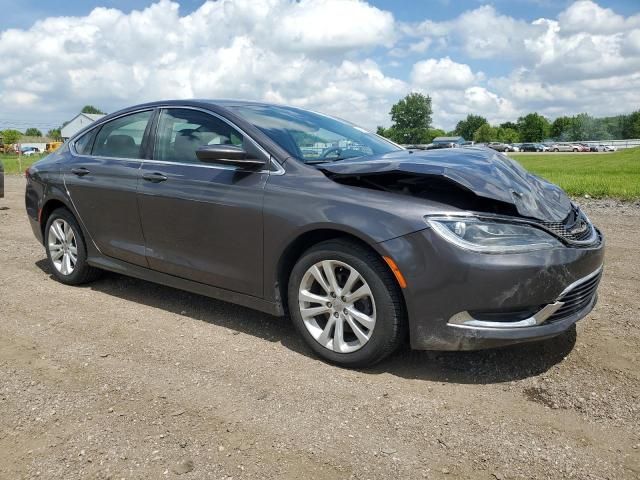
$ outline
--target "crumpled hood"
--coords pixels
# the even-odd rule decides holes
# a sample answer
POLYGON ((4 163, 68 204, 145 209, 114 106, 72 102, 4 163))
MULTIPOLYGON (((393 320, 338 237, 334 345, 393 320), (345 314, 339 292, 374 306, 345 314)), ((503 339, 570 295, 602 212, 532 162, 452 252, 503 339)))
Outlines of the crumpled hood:
POLYGON ((521 216, 534 218, 546 222, 558 222, 564 220, 571 211, 571 201, 561 188, 525 170, 520 164, 504 155, 491 149, 476 147, 467 147, 424 151, 399 151, 358 159, 338 161, 334 163, 319 164, 318 168, 333 175, 346 176, 363 176, 397 172, 428 176, 439 176, 450 180, 471 191, 478 196, 513 204, 521 216))

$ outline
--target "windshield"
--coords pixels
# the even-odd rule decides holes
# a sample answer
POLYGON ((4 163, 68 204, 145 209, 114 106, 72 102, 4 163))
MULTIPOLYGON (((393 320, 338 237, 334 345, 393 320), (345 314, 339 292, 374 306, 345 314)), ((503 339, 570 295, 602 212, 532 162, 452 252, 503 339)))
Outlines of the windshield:
POLYGON ((396 145, 380 137, 350 123, 309 111, 290 107, 270 105, 236 105, 227 107, 261 130, 276 143, 291 155, 306 163, 321 163, 387 153, 402 149, 396 145))

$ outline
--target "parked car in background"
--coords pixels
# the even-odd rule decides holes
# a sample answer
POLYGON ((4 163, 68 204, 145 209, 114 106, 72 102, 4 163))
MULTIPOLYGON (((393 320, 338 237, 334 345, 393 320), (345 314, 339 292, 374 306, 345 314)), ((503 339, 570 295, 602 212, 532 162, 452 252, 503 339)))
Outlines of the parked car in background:
POLYGON ((40 153, 40 150, 36 147, 26 147, 22 149, 21 150, 22 155, 29 156, 40 153))
POLYGON ((578 143, 577 145, 580 149, 581 152, 591 152, 591 145, 584 143, 578 143))
POLYGON ((522 143, 520 147, 520 151, 525 152, 543 152, 544 150, 543 146, 539 144, 535 143, 522 143))
POLYGON ((49 272, 61 283, 76 285, 91 281, 101 268, 232 302, 280 316, 288 315, 310 349, 325 360, 347 367, 367 367, 390 354, 408 338, 413 348, 433 350, 470 350, 549 338, 569 330, 595 306, 604 255, 603 236, 561 188, 533 174, 500 153, 474 147, 429 151, 409 150, 339 119, 297 108, 256 102, 182 100, 142 104, 105 116, 78 133, 63 146, 26 170, 26 212, 33 232, 46 251, 49 272), (309 157, 300 148, 310 135, 328 146, 309 157))
POLYGON ((617 151, 617 147, 616 147, 612 145, 603 145, 604 150, 602 151, 609 152, 613 152, 617 151))
POLYGON ((486 146, 500 152, 504 152, 508 150, 508 146, 506 144, 499 142, 491 142, 486 145, 486 146))
POLYGON ((558 143, 553 145, 553 146, 550 151, 557 152, 578 152, 582 151, 582 147, 576 144, 562 143, 558 143))
POLYGON ((432 143, 424 146, 424 150, 446 149, 447 148, 459 148, 459 145, 456 143, 450 142, 452 143, 432 143))
POLYGON ((59 141, 53 141, 55 142, 47 143, 46 146, 45 151, 46 153, 50 153, 56 150, 61 146, 62 146, 63 142, 59 141))
POLYGON ((519 148, 513 145, 500 142, 492 142, 486 145, 488 146, 488 147, 501 152, 516 152, 520 151, 519 148))

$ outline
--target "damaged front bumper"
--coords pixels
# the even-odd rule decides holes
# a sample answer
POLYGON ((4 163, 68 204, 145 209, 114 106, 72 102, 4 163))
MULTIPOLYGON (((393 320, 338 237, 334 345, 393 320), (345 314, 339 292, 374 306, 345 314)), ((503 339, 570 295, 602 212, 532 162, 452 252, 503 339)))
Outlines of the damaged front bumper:
POLYGON ((384 242, 380 245, 397 263, 407 282, 407 287, 403 291, 408 312, 412 347, 416 349, 437 350, 470 350, 494 347, 552 337, 565 331, 591 311, 597 300, 597 286, 601 277, 604 254, 604 243, 601 233, 597 232, 599 241, 588 247, 563 247, 517 254, 485 254, 463 250, 445 241, 430 228, 416 233, 384 242))

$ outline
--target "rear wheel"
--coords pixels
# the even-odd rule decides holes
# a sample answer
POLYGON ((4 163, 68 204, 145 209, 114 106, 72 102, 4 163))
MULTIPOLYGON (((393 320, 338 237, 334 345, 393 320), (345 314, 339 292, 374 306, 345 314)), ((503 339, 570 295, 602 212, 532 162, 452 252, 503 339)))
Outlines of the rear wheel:
POLYGON ((76 285, 88 282, 95 279, 101 271, 88 265, 86 247, 82 233, 78 223, 72 214, 66 208, 59 208, 51 213, 45 227, 45 245, 48 259, 53 275, 64 284, 76 285))
POLYGON ((288 289, 289 309, 294 324, 301 335, 314 352, 327 361, 346 367, 366 367, 374 364, 393 352, 401 344, 405 330, 405 314, 399 286, 388 268, 377 254, 353 242, 342 240, 330 240, 319 244, 309 250, 298 260, 291 273, 288 289))

